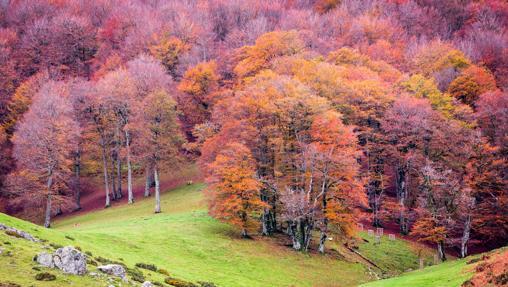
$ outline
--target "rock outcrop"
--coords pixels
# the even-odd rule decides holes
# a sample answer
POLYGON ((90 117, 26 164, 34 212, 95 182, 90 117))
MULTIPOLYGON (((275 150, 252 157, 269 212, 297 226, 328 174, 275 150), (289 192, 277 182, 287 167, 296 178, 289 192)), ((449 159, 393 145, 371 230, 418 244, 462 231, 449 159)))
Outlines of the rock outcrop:
POLYGON ((41 265, 45 267, 52 268, 54 268, 53 255, 50 254, 46 252, 41 252, 36 256, 35 261, 41 265))
POLYGON ((87 270, 86 256, 78 250, 70 246, 57 249, 52 255, 46 252, 42 252, 37 255, 35 259, 40 265, 50 268, 57 268, 68 274, 81 275, 86 274, 87 270))
POLYGON ((82 275, 86 274, 87 270, 86 262, 86 255, 85 255, 76 249, 70 246, 57 249, 53 255, 53 260, 56 267, 60 269, 65 273, 71 274, 82 275))
POLYGON ((1 223, 0 224, 0 230, 3 230, 12 232, 16 234, 17 234, 18 237, 23 238, 30 241, 36 242, 40 242, 41 241, 30 234, 21 230, 15 229, 17 228, 10 227, 1 223))
POLYGON ((125 269, 122 265, 114 264, 107 264, 109 265, 98 266, 97 269, 104 273, 118 277, 124 279, 126 278, 126 273, 125 269))

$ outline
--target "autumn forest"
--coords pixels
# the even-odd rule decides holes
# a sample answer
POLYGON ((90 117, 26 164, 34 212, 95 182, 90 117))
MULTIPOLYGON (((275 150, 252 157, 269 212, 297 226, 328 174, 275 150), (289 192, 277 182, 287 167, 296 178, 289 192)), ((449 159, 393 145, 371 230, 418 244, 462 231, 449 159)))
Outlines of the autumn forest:
POLYGON ((161 202, 165 179, 179 170, 197 168, 199 174, 183 183, 205 182, 203 196, 210 216, 234 227, 243 241, 266 236, 284 241, 293 252, 328 253, 328 241, 338 238, 353 247, 359 230, 381 228, 433 249, 443 262, 449 256, 462 257, 508 245, 508 3, 502 0, 288 0, 266 1, 214 0, 166 1, 0 0, 0 211, 51 228, 53 220, 84 209, 83 196, 94 197, 92 205, 104 209, 120 204, 134 205, 149 196, 154 213, 164 213, 161 202))

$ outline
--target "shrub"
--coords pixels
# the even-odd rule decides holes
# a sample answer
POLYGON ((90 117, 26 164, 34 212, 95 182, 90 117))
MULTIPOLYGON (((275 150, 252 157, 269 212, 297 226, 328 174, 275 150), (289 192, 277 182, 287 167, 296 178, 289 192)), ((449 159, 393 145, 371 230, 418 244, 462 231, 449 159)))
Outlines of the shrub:
POLYGON ((469 264, 467 265, 476 263, 483 260, 480 258, 474 258, 466 262, 466 264, 469 264))
POLYGON ((22 238, 22 236, 16 232, 11 230, 6 230, 5 233, 6 234, 10 236, 18 238, 22 238))
POLYGON ((0 287, 21 287, 21 285, 15 283, 9 282, 3 282, 5 283, 0 282, 0 287))
POLYGON ((152 282, 153 285, 161 287, 165 287, 164 286, 161 282, 154 281, 156 282, 152 282))
POLYGON ((508 285, 508 272, 505 272, 499 275, 494 277, 494 283, 498 286, 504 286, 508 285))
POLYGON ((87 265, 88 264, 95 266, 98 266, 98 263, 95 261, 91 259, 88 259, 87 261, 87 265))
POLYGON ((41 269, 39 267, 35 266, 31 268, 36 271, 41 271, 41 269))
POLYGON ((89 251, 87 251, 84 253, 88 256, 92 257, 93 256, 91 252, 89 251))
POLYGON ((56 280, 56 276, 50 273, 46 272, 44 272, 36 274, 35 279, 39 281, 52 281, 56 280))
POLYGON ((157 272, 164 275, 169 276, 170 276, 170 273, 165 269, 161 269, 163 268, 159 269, 158 268, 157 272))
POLYGON ((95 256, 95 260, 103 264, 116 264, 121 265, 126 268, 126 267, 125 263, 111 260, 106 258, 104 258, 100 256, 96 257, 95 256))
POLYGON ((140 263, 136 263, 135 266, 139 268, 150 270, 156 272, 157 270, 158 269, 156 265, 152 264, 140 263))
POLYGON ((7 241, 5 241, 4 244, 9 245, 11 245, 11 242, 7 241))
POLYGON ((76 240, 72 237, 67 235, 64 237, 66 238, 73 241, 76 240))
POLYGON ((165 279, 165 283, 175 287, 200 287, 193 283, 179 279, 170 277, 168 277, 165 279))
POLYGON ((59 244, 53 243, 48 244, 53 248, 56 249, 62 248, 63 246, 59 244))
POLYGON ((127 274, 131 276, 132 280, 142 283, 145 281, 145 277, 142 272, 142 271, 136 268, 126 268, 127 274))
POLYGON ((82 251, 82 250, 79 246, 75 246, 74 248, 80 251, 82 251))
POLYGON ((202 287, 217 287, 214 283, 210 282, 200 281, 196 282, 202 287))

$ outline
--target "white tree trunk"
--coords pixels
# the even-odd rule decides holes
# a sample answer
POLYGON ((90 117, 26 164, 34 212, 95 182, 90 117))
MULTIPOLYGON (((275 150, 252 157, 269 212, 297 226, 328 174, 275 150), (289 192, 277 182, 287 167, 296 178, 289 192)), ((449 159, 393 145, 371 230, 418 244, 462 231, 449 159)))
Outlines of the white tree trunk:
POLYGON ((81 208, 80 202, 81 196, 81 186, 80 182, 81 164, 81 147, 79 147, 77 153, 76 151, 74 166, 75 170, 75 198, 76 210, 80 210, 81 208))
POLYGON ((146 197, 150 196, 151 178, 150 172, 150 168, 148 164, 147 165, 145 168, 145 172, 146 176, 145 185, 144 197, 146 197))
POLYGON ((468 254, 468 244, 470 237, 471 221, 471 217, 472 216, 468 215, 464 224, 463 237, 462 235, 461 244, 461 257, 463 258, 467 256, 468 254))
POLYGON ((128 187, 128 203, 131 204, 134 202, 133 192, 132 187, 132 171, 130 153, 130 136, 128 131, 126 129, 125 133, 126 143, 126 149, 127 153, 126 158, 127 162, 128 174, 128 183, 127 181, 128 187))
POLYGON ((109 183, 108 172, 106 154, 106 150, 103 143, 102 150, 103 170, 104 175, 105 191, 106 195, 105 204, 105 208, 107 208, 111 206, 110 198, 109 183))
POLYGON ((50 172, 47 183, 47 200, 46 207, 45 218, 44 227, 49 228, 51 224, 50 222, 51 218, 51 205, 52 207, 51 197, 52 177, 52 172, 50 172))
POLYGON ((121 144, 120 129, 118 125, 117 124, 115 135, 116 139, 115 144, 115 155, 116 163, 117 183, 116 198, 119 199, 123 197, 122 190, 122 184, 121 165, 121 161, 120 152, 121 144))
POLYGON ((326 232, 322 231, 320 237, 319 247, 318 249, 321 254, 324 254, 325 252, 325 245, 327 237, 327 236, 326 232))
POLYGON ((160 199, 160 191, 159 178, 157 166, 155 166, 154 169, 155 190, 155 213, 159 213, 161 212, 160 199))

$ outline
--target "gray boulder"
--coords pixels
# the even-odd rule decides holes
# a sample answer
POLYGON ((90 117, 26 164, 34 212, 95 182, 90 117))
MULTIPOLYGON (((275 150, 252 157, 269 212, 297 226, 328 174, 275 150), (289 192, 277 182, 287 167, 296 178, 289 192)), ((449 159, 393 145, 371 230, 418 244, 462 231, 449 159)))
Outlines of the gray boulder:
POLYGON ((70 246, 68 246, 61 248, 57 249, 53 255, 53 261, 56 267, 60 269, 65 273, 78 275, 82 275, 86 274, 87 270, 86 261, 86 255, 85 255, 76 249, 70 246))
POLYGON ((37 255, 35 259, 36 262, 45 267, 52 268, 57 268, 61 270, 65 273, 77 275, 82 275, 86 274, 87 270, 86 261, 86 255, 85 255, 76 249, 70 246, 57 249, 52 255, 46 252, 42 252, 37 255))
POLYGON ((118 277, 122 278, 123 279, 125 278, 126 274, 125 268, 121 265, 115 264, 107 264, 109 265, 98 266, 97 269, 104 273, 118 277))
POLYGON ((141 287, 153 287, 154 285, 149 281, 144 281, 146 282, 142 283, 141 287))
POLYGON ((16 233, 18 236, 30 241, 37 242, 41 241, 30 234, 21 230, 15 229, 17 228, 10 227, 1 223, 0 224, 0 230, 4 230, 16 233))
POLYGON ((52 268, 54 268, 53 255, 50 254, 45 252, 40 252, 36 257, 36 262, 45 267, 52 268))

